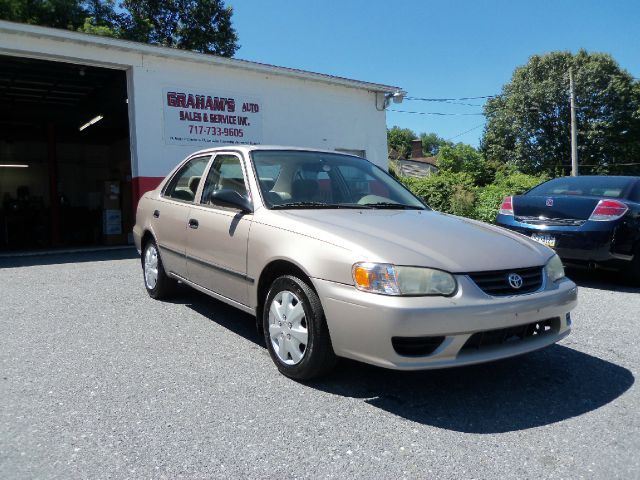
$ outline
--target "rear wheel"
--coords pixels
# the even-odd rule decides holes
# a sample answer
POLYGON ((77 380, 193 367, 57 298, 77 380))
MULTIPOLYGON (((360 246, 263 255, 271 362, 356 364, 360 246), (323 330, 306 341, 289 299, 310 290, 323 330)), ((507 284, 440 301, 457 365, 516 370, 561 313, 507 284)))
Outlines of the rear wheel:
POLYGON ((173 279, 167 276, 162 263, 157 245, 152 239, 145 244, 143 250, 142 259, 143 276, 146 289, 150 297, 157 299, 167 298, 173 291, 177 282, 173 279))
POLYGON ((263 311, 263 324, 266 344, 272 359, 281 373, 296 380, 307 380, 324 374, 335 366, 337 359, 333 351, 329 333, 320 301, 317 295, 306 282, 294 276, 283 276, 276 279, 269 290, 263 311))

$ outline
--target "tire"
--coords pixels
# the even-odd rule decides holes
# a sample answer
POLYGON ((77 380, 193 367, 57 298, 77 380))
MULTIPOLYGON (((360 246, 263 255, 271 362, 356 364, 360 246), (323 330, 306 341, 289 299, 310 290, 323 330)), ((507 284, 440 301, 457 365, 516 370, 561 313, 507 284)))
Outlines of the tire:
POLYGON ((333 351, 330 336, 321 304, 317 295, 307 283, 297 277, 288 275, 277 278, 270 287, 263 310, 263 327, 266 344, 272 359, 281 373, 286 376, 298 380, 309 380, 327 373, 337 364, 337 358, 333 351))
POLYGON ((153 239, 144 244, 141 260, 143 272, 143 279, 146 290, 150 297, 158 300, 168 298, 175 290, 177 282, 173 279, 168 277, 164 269, 157 245, 153 239))

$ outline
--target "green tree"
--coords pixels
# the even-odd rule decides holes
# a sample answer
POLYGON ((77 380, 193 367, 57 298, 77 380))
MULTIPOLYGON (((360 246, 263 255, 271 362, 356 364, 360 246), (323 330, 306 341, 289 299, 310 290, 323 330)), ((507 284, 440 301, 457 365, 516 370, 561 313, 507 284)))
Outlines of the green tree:
POLYGON ((115 0, 0 0, 0 19, 78 31, 127 39, 146 43, 210 53, 228 57, 232 57, 238 48, 238 37, 232 25, 232 8, 225 6, 223 0, 124 0, 119 4, 120 12, 115 8, 115 0))
POLYGON ((532 56, 527 64, 516 69, 510 82, 504 86, 501 94, 489 100, 484 107, 487 120, 481 148, 487 158, 512 163, 526 173, 566 173, 571 162, 570 135, 570 112, 568 70, 573 69, 576 88, 579 162, 585 165, 581 172, 596 171, 615 173, 634 173, 620 164, 635 162, 640 151, 640 89, 630 74, 621 68, 609 54, 591 53, 581 50, 575 55, 568 52, 556 52, 532 56))
POLYGON ((435 133, 424 133, 420 134, 420 138, 422 141, 423 154, 430 156, 434 156, 437 155, 440 149, 445 146, 451 146, 454 144, 451 142, 446 140, 435 133))
POLYGON ((76 31, 97 35, 116 37, 120 37, 122 33, 121 25, 124 16, 116 13, 114 0, 89 0, 81 3, 84 9, 85 18, 83 24, 76 31))
POLYGON ((86 17, 90 16, 86 7, 85 2, 74 0, 0 0, 0 19, 30 24, 47 26, 58 28, 76 30, 83 25, 86 17))
POLYGON ((468 174, 473 180, 476 186, 483 186, 493 181, 495 174, 495 167, 486 161, 482 154, 476 149, 470 145, 462 143, 452 145, 445 145, 441 147, 437 156, 437 161, 439 169, 446 172, 463 172, 468 174))
POLYGON ((389 153, 395 152, 399 158, 409 158, 412 148, 412 141, 417 138, 416 133, 407 128, 403 129, 397 126, 395 126, 387 130, 387 140, 389 153))
POLYGON ((123 24, 123 37, 143 42, 198 51, 231 57, 239 47, 237 43, 238 38, 231 22, 233 12, 231 7, 225 7, 223 0, 123 0, 122 5, 127 11, 123 24))

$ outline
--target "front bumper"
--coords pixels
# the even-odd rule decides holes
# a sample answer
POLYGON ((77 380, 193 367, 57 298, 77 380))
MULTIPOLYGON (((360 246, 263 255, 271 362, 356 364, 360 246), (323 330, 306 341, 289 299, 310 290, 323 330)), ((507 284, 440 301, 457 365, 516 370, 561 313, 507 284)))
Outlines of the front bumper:
POLYGON ((353 286, 317 279, 312 279, 322 302, 334 350, 337 355, 392 369, 412 370, 460 366, 490 361, 530 352, 554 343, 568 335, 570 331, 569 313, 577 304, 577 286, 567 278, 553 285, 544 285, 542 290, 534 293, 508 297, 491 297, 478 288, 469 277, 462 275, 458 279, 459 289, 454 297, 397 297, 373 294, 360 291, 353 286), (519 326, 551 318, 557 319, 558 329, 546 334, 476 349, 462 348, 474 333, 519 326), (407 356, 398 354, 392 346, 392 337, 421 337, 425 336, 445 336, 444 341, 433 353, 423 356, 407 356))

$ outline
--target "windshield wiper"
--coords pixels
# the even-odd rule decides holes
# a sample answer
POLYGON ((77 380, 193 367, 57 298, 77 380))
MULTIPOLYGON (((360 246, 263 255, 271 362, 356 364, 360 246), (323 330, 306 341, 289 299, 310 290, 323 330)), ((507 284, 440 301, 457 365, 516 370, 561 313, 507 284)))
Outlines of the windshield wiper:
POLYGON ((271 208, 274 209, 296 209, 294 208, 303 209, 307 208, 310 209, 318 208, 325 209, 347 209, 362 208, 358 205, 346 204, 337 204, 320 202, 310 201, 300 201, 298 202, 291 202, 273 205, 271 208))
POLYGON ((391 202, 376 202, 374 203, 368 203, 360 205, 362 208, 381 209, 394 209, 415 210, 424 210, 427 208, 413 205, 408 205, 391 202))

